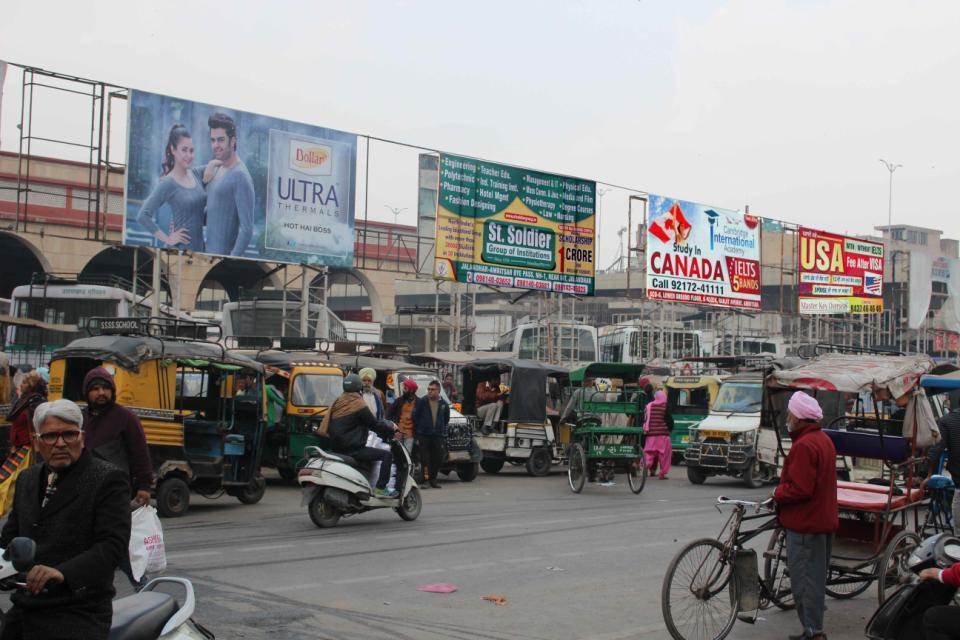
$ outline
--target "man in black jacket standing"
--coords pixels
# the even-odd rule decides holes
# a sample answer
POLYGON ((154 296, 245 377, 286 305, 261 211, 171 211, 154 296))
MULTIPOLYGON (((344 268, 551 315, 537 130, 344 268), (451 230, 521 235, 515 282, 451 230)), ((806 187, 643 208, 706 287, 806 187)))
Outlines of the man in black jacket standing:
MULTIPOLYGON (((956 483, 960 481, 960 407, 956 407, 938 421, 941 436, 939 441, 930 449, 929 458, 931 473, 937 468, 941 456, 946 450, 947 458, 945 466, 956 483)), ((955 491, 952 505, 953 525, 955 534, 960 535, 960 491, 955 491)))
POLYGON ((450 407, 440 394, 440 383, 433 379, 428 386, 428 394, 417 401, 413 411, 413 419, 418 449, 421 461, 428 471, 429 486, 433 488, 440 488, 438 477, 445 454, 445 439, 447 434, 450 415, 450 407))
POLYGON ((109 463, 93 456, 84 447, 83 417, 80 408, 69 400, 61 399, 38 406, 34 416, 34 445, 45 461, 22 472, 17 480, 12 511, 0 534, 0 547, 6 548, 16 536, 30 537, 36 544, 35 564, 27 573, 25 590, 12 594, 13 607, 7 612, 1 640, 106 640, 112 620, 113 577, 120 562, 127 554, 131 525, 129 501, 130 489, 126 474, 109 463))

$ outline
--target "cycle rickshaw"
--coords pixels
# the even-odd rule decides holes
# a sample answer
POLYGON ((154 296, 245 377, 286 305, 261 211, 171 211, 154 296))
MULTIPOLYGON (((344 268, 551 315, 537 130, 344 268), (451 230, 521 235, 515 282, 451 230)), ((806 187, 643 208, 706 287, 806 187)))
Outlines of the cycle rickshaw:
MULTIPOLYGON (((880 461, 880 476, 866 481, 837 481, 840 527, 835 537, 827 580, 827 594, 834 598, 850 598, 865 592, 876 580, 880 601, 902 579, 906 558, 919 540, 920 512, 927 502, 920 486, 925 459, 920 455, 934 420, 934 409, 920 384, 920 378, 934 366, 927 356, 856 355, 828 353, 796 368, 772 372, 767 378, 762 420, 785 437, 786 406, 791 394, 801 389, 817 398, 825 409, 824 431, 834 442, 841 470, 849 470, 851 461, 870 459, 880 461), (902 419, 886 418, 879 412, 869 418, 854 410, 850 416, 844 409, 851 398, 856 402, 864 390, 870 393, 876 405, 889 400, 904 410, 902 419)), ((662 589, 662 610, 667 627, 674 640, 696 637, 720 640, 729 634, 737 618, 753 621, 759 610, 773 606, 788 610, 794 606, 786 563, 785 533, 770 510, 764 512, 760 503, 719 498, 720 505, 733 505, 734 509, 717 539, 706 538, 690 542, 676 554, 665 576, 662 589), (756 550, 745 547, 747 542, 769 532, 770 537, 763 555, 763 571, 760 575, 756 550), (741 531, 742 523, 762 519, 762 523, 751 530, 741 531)))
POLYGON ((645 405, 650 400, 635 384, 646 368, 642 365, 615 363, 593 363, 571 372, 570 378, 575 390, 564 414, 576 415, 575 424, 562 424, 560 443, 566 443, 569 486, 573 492, 580 493, 587 481, 612 481, 617 472, 626 473, 630 490, 637 495, 643 490, 648 471, 644 462, 642 425, 645 405))

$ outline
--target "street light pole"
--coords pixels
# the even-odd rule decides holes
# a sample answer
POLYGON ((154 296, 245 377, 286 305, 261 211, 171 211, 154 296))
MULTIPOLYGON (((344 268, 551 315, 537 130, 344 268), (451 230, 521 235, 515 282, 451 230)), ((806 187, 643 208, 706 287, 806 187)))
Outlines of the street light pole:
POLYGON ((602 199, 604 195, 613 189, 609 188, 597 187, 597 201, 595 223, 595 230, 594 247, 595 255, 598 255, 601 251, 600 241, 601 237, 601 219, 602 199))
POLYGON ((892 189, 893 175, 896 170, 904 165, 896 164, 880 158, 879 161, 885 166, 889 173, 889 182, 888 205, 888 227, 892 226, 892 189))
POLYGON ((398 217, 401 212, 407 209, 407 207, 400 208, 391 206, 385 204, 384 206, 393 213, 395 221, 395 225, 398 224, 398 217))

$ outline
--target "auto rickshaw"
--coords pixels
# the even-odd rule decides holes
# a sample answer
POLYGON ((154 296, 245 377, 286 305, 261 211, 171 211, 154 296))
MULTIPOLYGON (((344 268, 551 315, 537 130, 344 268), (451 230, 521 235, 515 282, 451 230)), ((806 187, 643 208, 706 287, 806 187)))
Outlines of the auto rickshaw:
POLYGON ((573 492, 580 493, 586 482, 611 482, 618 471, 627 474, 629 487, 635 495, 643 490, 647 475, 643 452, 643 429, 644 408, 650 399, 636 384, 645 370, 645 365, 617 363, 592 363, 570 372, 571 386, 574 390, 561 417, 559 440, 564 447, 568 461, 568 483, 573 492))
POLYGON ((671 443, 673 451, 673 463, 683 460, 689 441, 689 428, 698 424, 707 417, 720 389, 721 377, 713 375, 680 375, 668 377, 663 383, 667 395, 668 409, 673 417, 674 427, 671 433, 671 443))
POLYGON ((268 423, 262 460, 262 466, 274 468, 284 480, 294 480, 298 469, 306 462, 304 449, 309 446, 320 446, 320 438, 315 431, 315 424, 323 418, 328 408, 343 391, 343 371, 340 366, 330 363, 324 356, 311 352, 290 352, 270 349, 256 352, 243 352, 262 364, 265 368, 268 423))
MULTIPOLYGON (((402 383, 409 378, 418 384, 417 397, 426 396, 428 383, 435 380, 439 382, 441 378, 437 370, 393 359, 341 354, 330 354, 330 358, 349 372, 358 372, 364 368, 372 368, 378 373, 374 385, 383 392, 387 403, 386 411, 402 393, 402 383)), ((445 440, 446 457, 441 467, 441 473, 446 474, 455 471, 462 482, 471 482, 477 477, 482 456, 481 449, 474 436, 474 430, 467 418, 457 410, 441 387, 441 395, 451 406, 448 434, 445 440)), ((414 455, 414 463, 417 468, 416 476, 420 477, 419 458, 414 455)))
POLYGON ((49 399, 64 397, 84 405, 83 379, 91 369, 104 365, 114 376, 117 402, 138 415, 145 433, 157 480, 155 492, 158 512, 165 517, 180 517, 188 511, 191 490, 211 499, 225 493, 245 504, 254 504, 262 499, 266 485, 260 471, 266 420, 262 365, 246 356, 227 350, 220 344, 191 338, 160 337, 148 319, 103 319, 100 335, 77 339, 54 353, 50 370, 49 399))
POLYGON ((558 407, 562 390, 569 383, 569 372, 563 368, 530 360, 490 358, 476 360, 461 367, 463 386, 463 412, 475 426, 478 443, 484 454, 479 466, 487 473, 497 474, 506 463, 524 465, 529 475, 544 476, 548 474, 553 464, 560 462, 556 436, 556 428, 559 417, 558 407), (502 386, 497 400, 478 407, 477 386, 485 381, 502 386))

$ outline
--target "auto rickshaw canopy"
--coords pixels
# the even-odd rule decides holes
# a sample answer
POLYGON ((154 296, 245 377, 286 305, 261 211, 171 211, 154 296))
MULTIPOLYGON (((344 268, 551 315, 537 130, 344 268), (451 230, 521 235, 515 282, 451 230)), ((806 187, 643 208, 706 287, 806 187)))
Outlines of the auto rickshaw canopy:
POLYGON ((506 373, 510 374, 510 420, 517 422, 543 423, 547 416, 547 390, 548 378, 553 377, 565 381, 569 379, 569 371, 562 367, 530 360, 490 358, 474 361, 462 367, 463 387, 463 413, 470 415, 475 414, 476 392, 477 384, 483 380, 506 373))
POLYGON ((797 367, 773 371, 767 379, 767 385, 774 388, 786 388, 859 393, 863 391, 886 392, 893 398, 898 398, 919 386, 921 376, 933 369, 934 363, 930 357, 925 355, 895 356, 864 354, 850 354, 826 353, 797 367))
POLYGON ((597 378, 612 378, 636 382, 646 371, 648 367, 643 364, 595 362, 573 370, 569 374, 570 382, 575 385, 581 385, 586 379, 597 378))
POLYGON ((121 367, 136 373, 143 362, 154 360, 174 360, 197 366, 205 366, 209 365, 222 368, 243 368, 262 373, 265 367, 246 355, 228 350, 218 343, 187 340, 166 339, 148 336, 108 335, 101 335, 75 340, 54 352, 52 359, 83 358, 115 363, 121 367))

